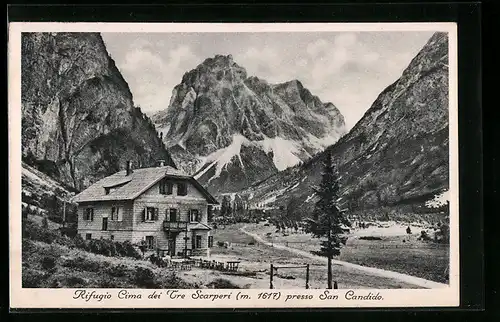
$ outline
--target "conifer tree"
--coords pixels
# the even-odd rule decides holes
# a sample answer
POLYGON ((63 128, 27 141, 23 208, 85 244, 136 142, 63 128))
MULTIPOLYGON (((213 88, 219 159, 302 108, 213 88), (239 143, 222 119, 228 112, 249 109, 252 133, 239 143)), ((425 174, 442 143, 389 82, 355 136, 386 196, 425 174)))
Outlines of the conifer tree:
POLYGON ((306 231, 310 233, 317 238, 327 237, 325 241, 321 242, 321 253, 326 255, 328 259, 328 289, 332 289, 332 258, 339 255, 343 243, 345 245, 347 239, 344 235, 342 225, 351 226, 338 204, 339 198, 339 179, 337 171, 333 163, 331 153, 328 151, 323 163, 324 167, 322 175, 322 179, 319 187, 315 188, 315 195, 319 198, 315 205, 312 217, 306 220, 306 231))

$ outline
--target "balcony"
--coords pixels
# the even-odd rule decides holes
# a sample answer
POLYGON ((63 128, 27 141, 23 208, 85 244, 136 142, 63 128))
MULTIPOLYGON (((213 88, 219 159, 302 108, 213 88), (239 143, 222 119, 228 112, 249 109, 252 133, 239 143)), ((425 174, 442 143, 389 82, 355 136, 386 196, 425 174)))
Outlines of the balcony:
POLYGON ((163 230, 166 232, 170 231, 171 232, 179 232, 187 230, 188 222, 180 221, 164 221, 163 224, 163 230))

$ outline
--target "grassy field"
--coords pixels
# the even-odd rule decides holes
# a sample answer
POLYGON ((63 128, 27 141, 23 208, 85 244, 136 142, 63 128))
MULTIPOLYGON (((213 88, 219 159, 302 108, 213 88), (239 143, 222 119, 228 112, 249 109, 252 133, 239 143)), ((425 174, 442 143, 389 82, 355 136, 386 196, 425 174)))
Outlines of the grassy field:
MULTIPOLYGON (((445 271, 449 261, 449 245, 437 244, 430 242, 417 241, 418 233, 406 236, 403 228, 402 235, 390 230, 384 237, 384 228, 375 230, 359 231, 350 236, 346 246, 341 250, 341 254, 337 259, 361 265, 389 270, 427 279, 438 282, 447 283, 445 271), (362 238, 375 234, 381 240, 363 240, 362 238)), ((318 250, 320 239, 312 238, 309 234, 301 233, 290 233, 286 236, 276 232, 274 227, 268 226, 251 224, 246 226, 247 230, 257 234, 270 242, 276 243, 311 252, 318 250)), ((412 231, 416 232, 420 231, 419 227, 412 227, 412 231)))
MULTIPOLYGON (((275 248, 257 243, 253 245, 247 245, 254 241, 253 238, 243 233, 239 230, 244 224, 227 225, 225 229, 220 228, 212 231, 214 238, 214 246, 211 250, 211 257, 217 260, 241 260, 240 266, 242 271, 258 272, 257 277, 260 281, 254 281, 252 287, 255 288, 261 285, 265 288, 269 287, 269 271, 271 262, 276 266, 305 265, 310 264, 310 288, 325 288, 327 283, 326 267, 323 262, 300 256, 289 251, 275 248), (226 242, 231 245, 227 248, 217 246, 217 241, 226 242)), ((333 265, 334 280, 338 282, 339 288, 377 288, 381 289, 404 288, 415 288, 415 286, 383 277, 366 275, 366 273, 338 265, 333 265)), ((275 288, 304 288, 306 276, 304 267, 294 269, 278 269, 278 275, 275 279, 275 288)))

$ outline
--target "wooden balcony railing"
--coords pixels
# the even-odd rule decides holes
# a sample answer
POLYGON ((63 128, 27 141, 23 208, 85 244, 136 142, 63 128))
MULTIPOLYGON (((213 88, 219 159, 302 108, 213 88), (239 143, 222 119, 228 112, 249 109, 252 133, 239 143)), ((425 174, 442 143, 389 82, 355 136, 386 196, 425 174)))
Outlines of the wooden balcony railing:
POLYGON ((188 222, 180 221, 164 221, 163 224, 163 230, 166 231, 183 231, 187 229, 188 222))

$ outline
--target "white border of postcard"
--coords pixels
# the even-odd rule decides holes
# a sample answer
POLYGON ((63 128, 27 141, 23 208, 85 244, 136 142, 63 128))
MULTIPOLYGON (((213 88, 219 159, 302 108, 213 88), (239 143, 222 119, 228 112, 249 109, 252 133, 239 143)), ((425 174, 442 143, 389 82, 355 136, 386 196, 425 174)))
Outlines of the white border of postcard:
POLYGON ((9 135, 9 199, 10 273, 10 308, 289 308, 382 307, 450 307, 459 305, 459 274, 458 143, 457 101, 458 97, 457 54, 457 28, 455 23, 260 23, 255 24, 205 23, 49 23, 9 23, 8 59, 9 103, 8 121, 9 135), (335 299, 321 300, 319 296, 325 293, 324 289, 271 290, 263 289, 221 290, 202 290, 204 293, 219 294, 231 294, 229 299, 214 300, 195 298, 201 290, 156 290, 156 294, 162 292, 162 299, 151 299, 147 297, 155 290, 136 289, 126 290, 136 294, 141 294, 141 299, 118 299, 119 289, 87 289, 88 294, 101 295, 98 301, 95 296, 92 300, 74 299, 75 289, 34 289, 22 288, 21 283, 21 110, 21 32, 146 32, 150 33, 185 32, 313 32, 340 31, 418 31, 440 31, 447 32, 449 36, 449 136, 450 158, 450 253, 449 286, 436 289, 414 289, 355 290, 356 295, 378 295, 376 300, 349 300, 349 290, 328 290, 335 299), (259 293, 270 293, 280 292, 279 299, 257 299, 259 293), (302 299, 286 300, 287 295, 302 295, 302 299), (180 296, 171 299, 166 292, 180 296))

